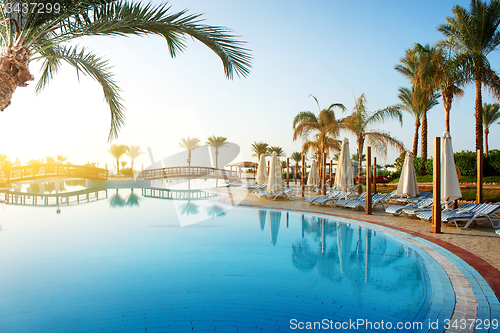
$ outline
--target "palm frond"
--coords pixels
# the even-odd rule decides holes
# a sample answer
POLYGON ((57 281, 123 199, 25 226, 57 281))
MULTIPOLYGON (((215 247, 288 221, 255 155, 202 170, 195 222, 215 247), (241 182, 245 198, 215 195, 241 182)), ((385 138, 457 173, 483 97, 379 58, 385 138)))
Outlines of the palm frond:
POLYGON ((390 106, 383 109, 379 110, 376 111, 366 118, 365 123, 368 127, 368 125, 373 125, 374 123, 384 121, 388 119, 396 119, 402 126, 403 122, 403 116, 400 109, 397 105, 393 106, 390 106))
POLYGON ((211 26, 204 24, 200 14, 187 14, 187 10, 170 14, 170 7, 165 3, 155 7, 151 4, 131 3, 124 1, 116 1, 105 3, 98 3, 88 0, 83 0, 60 15, 40 25, 33 25, 28 29, 30 34, 25 34, 27 46, 31 46, 34 54, 52 46, 86 36, 98 36, 159 35, 165 38, 169 50, 170 56, 174 57, 184 50, 186 36, 190 36, 204 44, 217 54, 222 61, 226 77, 232 79, 234 75, 245 77, 249 74, 252 57, 242 41, 227 28, 218 26, 211 26), (55 28, 53 37, 40 42, 41 36, 55 28))
POLYGON ((399 152, 403 152, 405 149, 404 144, 399 140, 393 137, 388 133, 386 132, 373 130, 373 131, 366 132, 367 141, 375 150, 385 157, 387 154, 387 148, 388 146, 395 149, 399 152))
POLYGON ((114 81, 108 61, 98 56, 93 53, 87 52, 85 48, 75 47, 55 46, 49 49, 45 49, 42 55, 34 60, 43 60, 42 67, 42 75, 37 85, 36 90, 38 93, 44 87, 57 71, 61 61, 65 61, 76 69, 77 75, 83 74, 91 77, 97 81, 102 87, 105 101, 109 105, 111 114, 111 127, 108 139, 117 138, 120 127, 124 124, 125 118, 123 110, 122 100, 120 96, 120 90, 114 81))

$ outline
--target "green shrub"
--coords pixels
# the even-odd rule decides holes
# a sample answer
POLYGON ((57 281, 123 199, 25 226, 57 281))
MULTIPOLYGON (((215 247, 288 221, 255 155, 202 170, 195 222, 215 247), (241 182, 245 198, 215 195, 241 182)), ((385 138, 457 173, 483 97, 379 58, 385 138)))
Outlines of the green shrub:
POLYGON ((454 153, 455 165, 460 169, 461 175, 466 176, 475 176, 476 174, 476 160, 477 154, 473 152, 469 151, 460 151, 462 152, 458 152, 454 153))
POLYGON ((484 162, 483 176, 496 176, 500 175, 500 150, 494 149, 496 150, 490 150, 489 153, 488 157, 485 156, 483 160, 484 162))
POLYGON ((131 168, 121 168, 120 170, 120 174, 122 174, 127 177, 134 177, 133 172, 131 168))

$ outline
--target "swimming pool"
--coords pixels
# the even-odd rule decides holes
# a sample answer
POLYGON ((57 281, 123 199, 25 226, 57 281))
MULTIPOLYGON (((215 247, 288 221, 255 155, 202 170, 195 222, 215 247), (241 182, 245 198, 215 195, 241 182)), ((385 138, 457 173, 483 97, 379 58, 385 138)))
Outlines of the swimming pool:
POLYGON ((141 190, 108 190, 107 199, 69 207, 60 207, 60 215, 52 208, 3 205, 0 236, 0 285, 0 332, 167 332, 206 331, 237 332, 299 331, 310 327, 315 331, 342 330, 352 332, 385 331, 379 326, 390 323, 393 331, 417 331, 412 327, 396 329, 398 323, 423 323, 423 330, 439 318, 451 317, 455 299, 450 281, 442 278, 444 270, 424 251, 407 240, 343 219, 275 210, 241 208, 235 209, 206 200, 166 200, 143 196, 141 190), (366 325, 344 327, 352 320, 363 320, 366 325))

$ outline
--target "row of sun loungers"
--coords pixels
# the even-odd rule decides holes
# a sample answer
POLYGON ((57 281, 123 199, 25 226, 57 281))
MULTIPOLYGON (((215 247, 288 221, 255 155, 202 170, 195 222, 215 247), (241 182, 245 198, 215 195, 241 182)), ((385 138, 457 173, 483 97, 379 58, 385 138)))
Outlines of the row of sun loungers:
MULTIPOLYGON (((386 212, 396 216, 405 216, 416 217, 429 222, 432 218, 432 210, 433 202, 432 193, 426 191, 422 192, 416 197, 411 198, 398 196, 397 197, 394 190, 391 194, 372 194, 372 209, 379 204, 386 212), (398 204, 389 206, 389 202, 398 204)), ((466 203, 459 208, 454 210, 445 210, 446 205, 445 202, 441 202, 441 218, 443 223, 453 223, 457 228, 466 229, 473 223, 485 221, 491 223, 492 227, 496 229, 500 228, 500 204, 474 204, 466 203), (464 222, 464 227, 459 226, 460 222, 464 222)), ((363 193, 358 197, 354 191, 350 192, 338 191, 331 191, 326 196, 314 197, 310 197, 303 200, 312 204, 317 204, 356 209, 361 208, 366 209, 366 193, 363 193)))

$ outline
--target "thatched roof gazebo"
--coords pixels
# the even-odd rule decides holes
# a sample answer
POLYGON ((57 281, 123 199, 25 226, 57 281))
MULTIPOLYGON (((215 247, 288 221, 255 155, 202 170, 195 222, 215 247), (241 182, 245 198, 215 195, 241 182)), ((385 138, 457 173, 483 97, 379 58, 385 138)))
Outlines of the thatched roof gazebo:
POLYGON ((237 169, 239 177, 241 178, 241 169, 244 168, 250 169, 252 173, 255 173, 258 165, 259 164, 251 161, 241 161, 243 162, 238 162, 226 165, 226 167, 230 167, 231 172, 235 167, 237 169))

